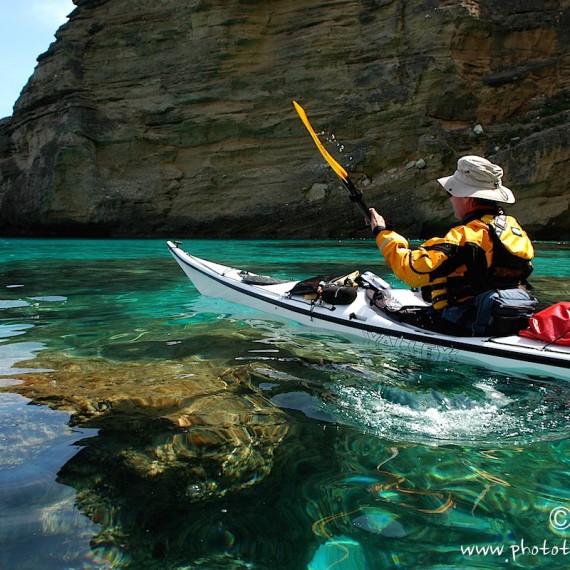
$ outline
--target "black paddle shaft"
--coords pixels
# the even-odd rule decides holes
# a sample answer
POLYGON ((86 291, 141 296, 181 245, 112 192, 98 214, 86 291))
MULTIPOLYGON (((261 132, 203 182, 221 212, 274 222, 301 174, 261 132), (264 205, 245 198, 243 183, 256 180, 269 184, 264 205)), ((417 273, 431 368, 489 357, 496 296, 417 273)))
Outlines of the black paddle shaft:
POLYGON ((370 223, 371 221, 370 212, 368 207, 365 203, 363 199, 363 195, 361 191, 357 189, 351 180, 347 177, 343 182, 349 194, 350 200, 356 204, 359 208, 363 214, 367 222, 370 223))

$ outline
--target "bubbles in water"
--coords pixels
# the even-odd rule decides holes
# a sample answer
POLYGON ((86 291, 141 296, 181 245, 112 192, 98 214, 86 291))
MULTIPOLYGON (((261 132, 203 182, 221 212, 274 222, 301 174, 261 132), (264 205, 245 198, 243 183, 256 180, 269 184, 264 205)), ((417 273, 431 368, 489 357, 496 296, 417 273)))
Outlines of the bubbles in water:
POLYGON ((556 390, 565 394, 561 400, 553 396, 554 387, 549 385, 547 389, 539 384, 507 377, 495 376, 474 382, 465 377, 465 387, 455 385, 435 387, 422 383, 409 384, 354 382, 335 382, 328 387, 327 397, 322 401, 323 407, 340 422, 364 428, 380 436, 424 443, 483 444, 514 444, 526 441, 555 440, 567 437, 570 409, 562 403, 570 398, 570 388, 557 385, 556 390))

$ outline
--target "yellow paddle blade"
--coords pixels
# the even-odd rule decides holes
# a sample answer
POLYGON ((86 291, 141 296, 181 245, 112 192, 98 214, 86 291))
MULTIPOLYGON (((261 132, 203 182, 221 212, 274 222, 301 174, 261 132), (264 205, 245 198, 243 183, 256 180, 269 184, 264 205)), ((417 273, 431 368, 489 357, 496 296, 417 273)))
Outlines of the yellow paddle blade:
POLYGON ((319 150, 325 159, 337 175, 342 179, 346 181, 348 178, 348 173, 329 153, 323 145, 312 127, 304 110, 296 101, 292 102, 299 116, 309 132, 319 150))

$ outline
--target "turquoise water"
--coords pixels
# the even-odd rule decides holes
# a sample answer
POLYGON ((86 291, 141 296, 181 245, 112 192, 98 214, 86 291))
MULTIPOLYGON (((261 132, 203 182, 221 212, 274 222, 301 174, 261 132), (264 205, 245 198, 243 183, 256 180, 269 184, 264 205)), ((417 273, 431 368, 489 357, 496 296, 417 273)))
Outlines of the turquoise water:
MULTIPOLYGON (((559 380, 531 381, 465 365, 430 362, 287 323, 273 321, 253 311, 199 295, 170 256, 163 240, 50 240, 0 239, 0 569, 158 569, 223 568, 341 570, 389 568, 567 568, 570 561, 570 426, 570 383, 559 380)), ((395 284, 371 241, 188 241, 182 247, 196 255, 263 274, 296 278, 369 269, 395 284)), ((538 244, 533 282, 543 305, 570 297, 570 244, 538 244)))

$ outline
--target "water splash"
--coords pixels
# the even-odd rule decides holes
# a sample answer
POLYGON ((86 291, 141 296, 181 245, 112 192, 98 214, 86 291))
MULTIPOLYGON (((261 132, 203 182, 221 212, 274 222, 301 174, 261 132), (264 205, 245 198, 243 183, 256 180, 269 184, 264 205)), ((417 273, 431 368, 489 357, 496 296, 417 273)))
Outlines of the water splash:
POLYGON ((387 356, 372 349, 351 355, 351 346, 336 346, 333 338, 319 339, 319 353, 329 358, 320 362, 312 361, 308 347, 288 346, 299 356, 286 361, 279 353, 268 357, 281 372, 277 374, 270 365, 256 368, 260 376, 270 381, 265 389, 276 406, 302 411, 307 417, 359 428, 371 434, 385 438, 432 445, 451 444, 486 445, 491 442, 500 445, 513 445, 533 441, 555 441, 569 436, 570 407, 564 403, 570 401, 570 386, 563 382, 532 381, 510 377, 467 366, 452 368, 445 364, 428 363, 387 356))
POLYGON ((534 384, 524 384, 524 381, 502 377, 490 377, 459 389, 451 387, 447 390, 415 385, 392 385, 385 383, 380 385, 335 383, 329 386, 327 397, 322 400, 323 408, 340 422, 363 428, 379 436, 428 444, 454 444, 485 445, 489 443, 513 445, 531 441, 552 441, 567 437, 570 432, 568 425, 570 411, 564 403, 570 396, 570 387, 558 386, 558 392, 563 394, 562 400, 553 397, 553 387, 534 384))

